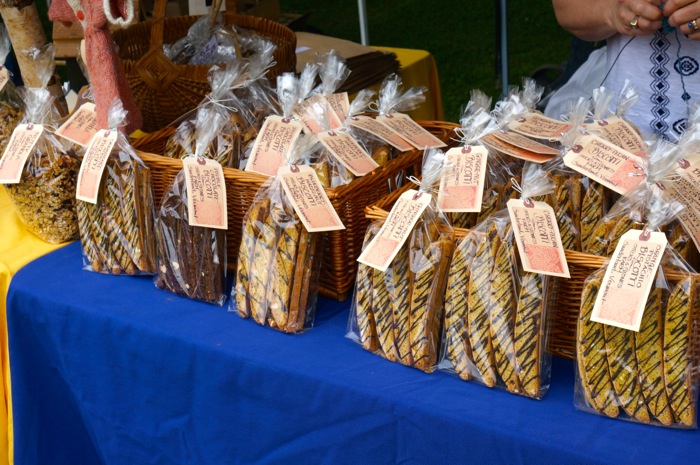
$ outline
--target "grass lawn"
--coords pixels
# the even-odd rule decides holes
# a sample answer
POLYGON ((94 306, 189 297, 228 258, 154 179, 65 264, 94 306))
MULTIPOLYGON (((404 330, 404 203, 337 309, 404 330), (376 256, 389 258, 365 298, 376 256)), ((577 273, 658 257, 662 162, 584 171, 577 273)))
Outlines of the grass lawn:
MULTIPOLYGON (((467 102, 471 89, 479 89, 497 99, 501 93, 501 84, 497 77, 496 47, 497 1, 474 0, 470 1, 448 0, 423 1, 415 0, 392 1, 388 0, 367 0, 369 39, 371 45, 428 50, 435 57, 439 71, 446 120, 457 121, 461 107, 467 102)), ((562 64, 569 55, 570 35, 561 29, 556 22, 550 1, 510 0, 508 6, 509 83, 519 85, 523 76, 528 76, 539 66, 550 63, 562 64)), ((310 13, 306 23, 314 32, 360 42, 359 21, 357 3, 352 0, 281 0, 282 10, 291 13, 310 13)))

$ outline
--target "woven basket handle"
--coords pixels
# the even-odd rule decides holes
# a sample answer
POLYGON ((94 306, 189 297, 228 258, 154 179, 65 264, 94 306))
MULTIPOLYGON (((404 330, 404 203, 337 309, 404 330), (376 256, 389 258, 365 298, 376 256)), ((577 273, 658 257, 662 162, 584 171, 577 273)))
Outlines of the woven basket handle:
POLYGON ((152 16, 151 35, 150 49, 157 49, 162 50, 163 43, 164 25, 165 14, 166 10, 167 0, 155 0, 153 12, 152 16))

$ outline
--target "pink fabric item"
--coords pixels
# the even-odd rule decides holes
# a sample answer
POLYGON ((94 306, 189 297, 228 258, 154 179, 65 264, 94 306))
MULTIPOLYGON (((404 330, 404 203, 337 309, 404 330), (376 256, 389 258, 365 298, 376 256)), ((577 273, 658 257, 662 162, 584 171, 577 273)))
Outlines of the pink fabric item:
MULTIPOLYGON (((116 45, 112 39, 108 28, 109 24, 104 13, 102 0, 80 0, 85 17, 84 29, 86 57, 84 57, 88 68, 98 116, 98 126, 102 129, 108 129, 108 110, 115 97, 119 97, 124 107, 128 112, 128 122, 125 130, 127 134, 141 127, 142 123, 142 116, 136 104, 132 93, 126 81, 125 74, 117 55, 116 45)), ((53 0, 49 10, 49 17, 52 21, 73 22, 78 20, 73 10, 66 0, 53 0)), ((110 0, 110 7, 115 17, 126 17, 126 2, 122 0, 110 0)))

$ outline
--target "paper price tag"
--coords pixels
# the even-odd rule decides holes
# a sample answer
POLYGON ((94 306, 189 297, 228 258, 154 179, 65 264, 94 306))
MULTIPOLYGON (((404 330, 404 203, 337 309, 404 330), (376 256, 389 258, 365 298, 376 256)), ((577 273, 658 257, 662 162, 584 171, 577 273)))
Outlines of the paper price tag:
POLYGON ((623 119, 616 116, 607 119, 598 121, 588 125, 586 129, 591 133, 597 135, 602 138, 623 149, 638 156, 644 156, 646 153, 646 145, 641 137, 635 129, 623 119))
POLYGON ((626 151, 595 135, 585 135, 577 139, 576 144, 564 157, 564 164, 569 167, 622 195, 627 193, 646 179, 645 162, 643 158, 626 151))
POLYGON ((402 152, 408 151, 413 149, 413 146, 406 141, 394 131, 373 118, 365 116, 350 117, 347 125, 361 129, 377 137, 402 152))
POLYGON ((542 155, 547 155, 551 157, 558 155, 559 151, 552 147, 545 145, 527 137, 517 133, 505 131, 497 131, 492 133, 494 137, 499 139, 507 143, 523 149, 527 151, 542 155))
POLYGON ((379 166, 363 148, 353 139, 351 135, 345 132, 340 132, 330 131, 317 134, 318 138, 327 150, 344 166, 355 176, 363 176, 377 168, 379 166))
POLYGON ((346 229, 326 194, 324 189, 316 173, 310 166, 284 166, 279 168, 277 175, 287 196, 300 219, 308 232, 322 232, 346 229))
POLYGON ((269 116, 265 121, 256 139, 252 148, 250 157, 246 165, 245 170, 255 172, 269 176, 275 175, 280 167, 286 162, 285 158, 296 140, 299 136, 302 130, 302 126, 300 122, 283 118, 278 116, 269 116))
POLYGON ((507 206, 522 265, 525 271, 538 273, 565 278, 570 278, 569 271, 554 210, 546 202, 518 199, 512 199, 508 201, 507 206))
POLYGON ((342 92, 324 96, 330 105, 336 113, 340 121, 344 121, 348 114, 350 105, 349 101, 348 92, 342 92))
POLYGON ((492 133, 483 137, 480 141, 489 148, 505 155, 535 163, 542 164, 555 158, 551 155, 545 155, 529 151, 517 146, 508 143, 497 137, 492 133))
POLYGON ((84 147, 88 146, 93 136, 98 132, 97 121, 97 115, 94 103, 88 102, 80 106, 57 130, 56 134, 72 142, 84 147))
POLYGON ((359 262, 372 267, 380 271, 385 272, 407 239, 421 215, 430 203, 431 197, 428 193, 409 190, 399 197, 377 235, 365 248, 358 259, 359 262))
POLYGON ((561 140, 562 135, 570 129, 571 125, 555 119, 550 118, 538 113, 528 113, 512 121, 508 125, 509 129, 525 136, 553 141, 561 140))
POLYGON ((666 234, 659 232, 645 232, 638 230, 630 230, 622 236, 609 263, 596 299, 592 313, 591 320, 596 322, 614 326, 633 331, 639 331, 644 309, 667 243, 666 234))
POLYGON ((318 134, 324 130, 317 121, 319 117, 328 119, 330 129, 337 129, 343 126, 342 121, 338 116, 335 111, 325 97, 319 94, 315 94, 297 105, 294 111, 294 116, 300 120, 304 128, 305 133, 310 134, 318 134))
POLYGON ((92 138, 88 146, 82 162, 78 176, 76 190, 76 198, 96 205, 101 180, 107 161, 116 142, 118 137, 118 132, 115 130, 102 130, 92 138))
POLYGON ((441 180, 437 203, 444 212, 481 212, 488 154, 488 150, 481 146, 466 146, 448 150, 446 154, 449 168, 444 173, 441 180))
POLYGON ((390 115, 379 115, 376 120, 388 127, 414 146, 416 148, 420 150, 427 148, 437 148, 446 147, 446 144, 426 130, 413 120, 410 116, 399 113, 394 113, 390 115))
POLYGON ((0 66, 0 91, 2 91, 6 84, 9 82, 10 78, 9 74, 9 70, 1 65, 0 66))
MULTIPOLYGON (((665 190, 667 195, 685 206, 685 207, 677 216, 686 232, 690 235, 697 248, 700 249, 700 191, 691 181, 688 176, 683 176, 675 181, 668 181, 663 183, 660 187, 665 190)), ((678 171, 682 173, 683 169, 678 171)))
POLYGON ((43 132, 43 125, 20 124, 15 128, 2 156, 0 159, 0 184, 15 184, 20 182, 23 169, 28 158, 32 153, 43 132))
POLYGON ((221 165, 214 160, 196 157, 185 157, 183 161, 187 194, 188 210, 188 219, 189 225, 219 229, 228 229, 227 205, 225 181, 221 165))

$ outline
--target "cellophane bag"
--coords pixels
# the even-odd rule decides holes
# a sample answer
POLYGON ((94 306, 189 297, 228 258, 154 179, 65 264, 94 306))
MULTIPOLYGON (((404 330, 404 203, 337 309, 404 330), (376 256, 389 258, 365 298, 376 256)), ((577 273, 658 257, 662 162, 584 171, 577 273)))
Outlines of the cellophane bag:
MULTIPOLYGON (((322 233, 308 233, 294 210, 277 176, 268 179, 258 191, 243 220, 242 238, 239 250, 235 282, 232 292, 229 310, 242 318, 251 319, 257 323, 287 333, 300 333, 313 327, 318 293, 323 237, 322 233)), ((313 135, 299 137, 287 160, 290 165, 306 164, 308 151, 317 143, 313 135)))
POLYGON ((6 73, 7 80, 0 90, 0 156, 2 155, 14 129, 21 120, 24 113, 24 104, 17 93, 15 86, 9 78, 9 71, 3 65, 11 51, 11 42, 5 26, 0 23, 0 75, 6 73))
MULTIPOLYGON (((551 354, 546 350, 549 336, 549 323, 548 314, 555 299, 555 278, 541 274, 523 271, 509 215, 506 209, 495 213, 471 230, 456 243, 448 274, 445 300, 444 343, 438 368, 466 380, 535 399, 541 399, 549 389, 551 373, 551 354)), ((542 197, 552 190, 551 182, 540 168, 528 164, 523 174, 522 199, 542 197)))
MULTIPOLYGON (((575 405, 578 409, 604 416, 646 424, 677 428, 697 428, 698 358, 698 274, 667 244, 645 305, 639 332, 591 321, 591 317, 595 302, 603 283, 608 262, 600 269, 593 272, 584 282, 576 335, 575 405)), ((651 185, 644 196, 647 200, 644 231, 657 231, 684 207, 674 201, 670 200, 655 185, 651 185)))
POLYGON ((349 107, 348 113, 345 119, 345 126, 355 139, 380 167, 386 165, 388 161, 397 157, 400 153, 399 151, 384 140, 366 131, 348 124, 351 119, 357 117, 359 114, 367 112, 375 94, 374 90, 364 89, 357 93, 349 107))
POLYGON ((21 95, 26 107, 21 123, 31 125, 43 125, 43 133, 25 163, 20 181, 16 184, 6 184, 5 188, 19 216, 30 231, 45 241, 56 244, 76 239, 79 235, 75 196, 77 175, 80 167, 80 160, 75 153, 54 134, 55 128, 54 124, 58 117, 54 104, 54 98, 46 87, 53 74, 55 51, 51 43, 39 50, 34 48, 31 53, 39 64, 36 68, 44 87, 38 88, 21 88, 21 95))
MULTIPOLYGON (((226 251, 226 230, 189 225, 188 193, 186 187, 184 168, 176 176, 174 180, 164 193, 155 221, 155 233, 157 260, 157 267, 154 282, 157 287, 190 298, 222 306, 226 299, 226 251)), ((196 146, 193 156, 203 157, 216 134, 217 124, 204 118, 198 121, 196 146)), ((218 112, 210 112, 213 119, 222 119, 218 112)))
POLYGON ((237 35, 234 30, 223 25, 223 16, 216 11, 212 11, 211 13, 200 17, 190 28, 185 36, 172 44, 164 44, 163 51, 166 57, 176 64, 202 65, 224 63, 229 61, 236 60, 242 57, 237 35))
POLYGON ((155 270, 156 255, 155 250, 153 220, 155 215, 150 174, 150 170, 135 152, 128 139, 118 128, 125 125, 127 114, 119 100, 115 100, 109 110, 108 120, 111 131, 117 131, 117 141, 109 156, 101 179, 96 204, 78 200, 76 205, 83 255, 84 269, 103 273, 120 275, 154 274, 155 270))
MULTIPOLYGON (((361 345, 366 349, 394 362, 413 367, 429 373, 435 370, 441 346, 441 322, 443 318, 443 302, 448 268, 454 241, 454 232, 447 219, 437 206, 436 199, 434 195, 431 202, 417 222, 405 243, 385 272, 360 263, 349 317, 347 337, 361 345)), ((430 195, 439 185, 439 180, 444 167, 444 155, 440 150, 430 149, 425 152, 423 163, 423 177, 417 195, 430 195)), ((376 235, 384 222, 374 222, 368 227, 364 243, 365 247, 376 235)))

